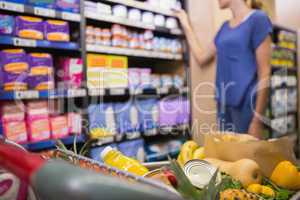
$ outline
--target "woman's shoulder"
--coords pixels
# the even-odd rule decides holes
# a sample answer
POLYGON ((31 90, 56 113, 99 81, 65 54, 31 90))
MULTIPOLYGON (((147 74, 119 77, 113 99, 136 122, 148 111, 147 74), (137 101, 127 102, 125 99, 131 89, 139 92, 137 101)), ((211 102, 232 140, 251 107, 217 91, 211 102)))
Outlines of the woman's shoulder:
POLYGON ((254 11, 253 16, 253 18, 256 19, 269 19, 269 17, 267 13, 262 10, 254 10, 253 13, 254 11))

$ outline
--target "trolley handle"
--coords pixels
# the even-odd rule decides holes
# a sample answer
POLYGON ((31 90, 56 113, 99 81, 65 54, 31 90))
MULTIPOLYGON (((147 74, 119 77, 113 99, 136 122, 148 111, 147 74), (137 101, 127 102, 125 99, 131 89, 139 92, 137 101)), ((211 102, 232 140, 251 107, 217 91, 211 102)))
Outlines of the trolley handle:
POLYGON ((27 182, 28 184, 30 181, 30 179, 32 175, 36 172, 44 165, 46 161, 44 160, 39 156, 35 154, 31 153, 29 153, 18 147, 14 145, 6 143, 5 141, 1 140, 0 141, 0 167, 1 167, 14 174, 22 180, 27 182))

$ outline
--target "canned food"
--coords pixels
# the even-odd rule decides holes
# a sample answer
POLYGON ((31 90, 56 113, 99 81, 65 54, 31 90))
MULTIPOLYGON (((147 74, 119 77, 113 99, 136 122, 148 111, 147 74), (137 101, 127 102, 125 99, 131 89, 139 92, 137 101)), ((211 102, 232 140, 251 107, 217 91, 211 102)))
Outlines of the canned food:
MULTIPOLYGON (((184 165, 184 172, 189 179, 192 184, 193 185, 198 188, 202 189, 208 185, 210 181, 213 177, 216 172, 217 168, 205 161, 201 160, 191 160, 184 165)), ((219 173, 216 180, 217 184, 221 182, 221 177, 220 173, 219 173)))

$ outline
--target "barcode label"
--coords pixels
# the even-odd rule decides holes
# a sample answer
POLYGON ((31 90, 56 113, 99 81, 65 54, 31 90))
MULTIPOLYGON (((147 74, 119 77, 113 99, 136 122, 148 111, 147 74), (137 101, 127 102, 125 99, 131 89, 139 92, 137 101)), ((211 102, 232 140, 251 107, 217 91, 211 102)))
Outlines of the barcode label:
POLYGON ((35 40, 28 39, 14 38, 13 40, 13 44, 16 46, 20 46, 31 47, 36 47, 37 45, 35 40))
POLYGON ((22 4, 14 3, 10 2, 0 1, 0 7, 1 9, 13 11, 18 12, 24 12, 24 5, 22 4))
POLYGON ((39 94, 38 91, 18 91, 17 93, 16 91, 15 98, 18 99, 30 99, 39 98, 39 94))
POLYGON ((34 14, 36 15, 48 17, 55 17, 56 12, 54 11, 56 10, 51 9, 36 7, 34 7, 34 14))
POLYGON ((80 19, 80 15, 78 14, 67 12, 62 12, 62 19, 67 20, 74 21, 78 21, 79 23, 80 19))

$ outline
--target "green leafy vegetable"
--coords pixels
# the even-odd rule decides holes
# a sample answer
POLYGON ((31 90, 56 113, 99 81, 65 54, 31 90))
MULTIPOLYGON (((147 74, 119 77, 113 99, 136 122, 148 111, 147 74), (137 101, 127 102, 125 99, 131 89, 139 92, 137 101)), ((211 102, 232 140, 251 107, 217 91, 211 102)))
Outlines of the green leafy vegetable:
POLYGON ((228 189, 242 189, 243 187, 240 181, 235 180, 230 176, 224 173, 222 173, 222 182, 221 186, 220 191, 224 191, 228 189))

